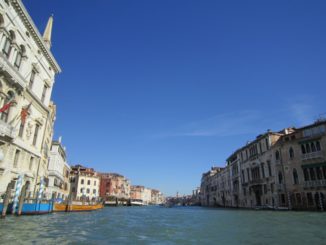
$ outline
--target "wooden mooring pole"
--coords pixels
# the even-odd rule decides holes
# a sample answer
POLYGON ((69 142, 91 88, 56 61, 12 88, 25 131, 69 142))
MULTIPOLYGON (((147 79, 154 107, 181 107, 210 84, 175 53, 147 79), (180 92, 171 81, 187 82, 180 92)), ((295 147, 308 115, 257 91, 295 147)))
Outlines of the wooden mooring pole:
POLYGON ((5 218, 6 216, 7 211, 9 203, 11 197, 12 183, 10 182, 9 181, 5 195, 4 201, 3 202, 3 206, 1 218, 5 218))
POLYGON ((29 185, 28 181, 22 188, 21 193, 19 200, 19 203, 17 215, 19 216, 21 215, 24 202, 26 196, 26 192, 29 186, 29 185))

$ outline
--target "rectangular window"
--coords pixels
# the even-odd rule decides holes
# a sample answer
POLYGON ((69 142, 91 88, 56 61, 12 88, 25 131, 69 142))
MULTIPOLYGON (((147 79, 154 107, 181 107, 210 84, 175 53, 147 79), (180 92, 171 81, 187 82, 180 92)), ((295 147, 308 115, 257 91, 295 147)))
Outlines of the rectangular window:
POLYGON ((30 160, 29 166, 29 170, 32 170, 34 161, 34 157, 31 157, 30 160))
POLYGON ((247 173, 248 181, 250 181, 250 171, 248 167, 247 169, 247 173))
POLYGON ((84 184, 84 179, 81 179, 81 184, 84 184))
POLYGON ((94 181, 94 186, 96 186, 96 181, 94 181))
POLYGON ((96 194, 96 189, 93 189, 93 194, 96 194))
POLYGON ((19 130, 19 134, 18 134, 21 139, 23 136, 24 128, 24 124, 21 122, 19 130))
POLYGON ((45 85, 44 85, 42 94, 41 101, 44 103, 46 96, 48 87, 45 85))
POLYGON ((20 154, 20 150, 16 150, 14 160, 13 167, 15 167, 15 169, 18 165, 19 158, 20 154))
POLYGON ((3 50, 3 52, 7 58, 9 58, 11 47, 10 40, 7 38, 6 38, 4 46, 2 52, 3 50))
POLYGON ((22 54, 19 52, 18 51, 14 64, 14 65, 18 70, 20 68, 22 59, 22 54))
POLYGON ((87 185, 90 185, 90 180, 88 180, 87 183, 87 185))
POLYGON ((33 88, 34 80, 35 82, 36 71, 33 69, 31 72, 31 74, 29 84, 29 88, 32 89, 33 88))
POLYGON ((36 123, 35 128, 33 140, 33 145, 35 146, 36 145, 39 132, 39 127, 41 127, 37 124, 36 123))
MULTIPOLYGON (((10 106, 9 108, 1 113, 1 120, 5 122, 9 121, 8 120, 10 110, 10 106)), ((4 100, 4 102, 3 106, 9 103, 10 101, 10 100, 7 96, 4 100)))
POLYGON ((265 178, 265 172, 264 163, 261 164, 262 173, 262 177, 265 178))
POLYGON ((267 194, 267 186, 268 185, 264 184, 264 194, 267 194))
POLYGON ((269 176, 272 176, 272 172, 271 165, 270 161, 267 161, 268 167, 269 176))
POLYGON ((270 149, 269 148, 269 145, 268 138, 265 138, 266 150, 270 149))

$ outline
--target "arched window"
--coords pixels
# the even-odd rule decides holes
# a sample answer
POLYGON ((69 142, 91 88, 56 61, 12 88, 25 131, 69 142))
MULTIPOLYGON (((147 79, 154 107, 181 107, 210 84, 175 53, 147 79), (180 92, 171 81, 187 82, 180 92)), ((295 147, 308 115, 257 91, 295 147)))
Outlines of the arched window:
POLYGON ((311 142, 310 146, 311 144, 311 151, 314 152, 316 151, 316 148, 314 142, 311 142))
POLYGON ((320 142, 318 141, 316 141, 316 149, 317 151, 321 151, 321 149, 320 142))
POLYGON ((276 150, 275 155, 276 160, 279 160, 280 158, 280 154, 278 150, 277 152, 276 150))
POLYGON ((301 148, 302 154, 306 154, 306 150, 304 145, 302 143, 301 148))
POLYGON ((306 152, 309 153, 311 152, 311 149, 309 143, 307 143, 306 146, 306 152))
POLYGON ((309 181, 310 180, 309 175, 309 173, 307 168, 305 168, 303 169, 304 175, 304 177, 305 181, 309 181))
POLYGON ((292 147, 290 147, 289 152, 290 159, 293 159, 294 157, 294 152, 292 147))
POLYGON ((298 173, 297 175, 297 171, 294 167, 293 172, 293 183, 295 184, 299 184, 298 173))
POLYGON ((281 171, 279 171, 278 176, 279 184, 282 184, 283 182, 283 177, 281 171))

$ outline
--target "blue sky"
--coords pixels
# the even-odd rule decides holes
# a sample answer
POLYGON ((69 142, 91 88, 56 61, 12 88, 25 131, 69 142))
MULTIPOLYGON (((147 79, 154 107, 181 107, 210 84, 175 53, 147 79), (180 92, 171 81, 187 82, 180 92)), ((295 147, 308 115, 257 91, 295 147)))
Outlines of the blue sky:
POLYGON ((312 122, 321 114, 325 113, 326 63, 325 1, 241 1, 143 0, 95 0, 91 1, 71 0, 44 1, 40 0, 23 0, 38 28, 43 31, 50 13, 54 14, 53 46, 52 50, 63 70, 56 80, 53 97, 58 107, 55 137, 62 135, 70 164, 81 163, 100 171, 117 172, 126 175, 132 183, 160 189, 167 195, 173 195, 178 191, 182 194, 188 194, 200 184, 201 174, 209 169, 212 165, 223 166, 226 158, 236 149, 267 129, 278 130, 288 126, 302 126, 312 122))

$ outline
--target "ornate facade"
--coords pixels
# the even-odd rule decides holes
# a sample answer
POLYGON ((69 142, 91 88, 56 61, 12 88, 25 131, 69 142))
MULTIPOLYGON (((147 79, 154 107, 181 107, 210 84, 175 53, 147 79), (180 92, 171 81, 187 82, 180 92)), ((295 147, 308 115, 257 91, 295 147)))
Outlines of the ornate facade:
POLYGON ((25 8, 21 0, 1 0, 0 5, 0 106, 2 110, 0 117, 0 193, 4 192, 9 182, 15 181, 19 175, 23 176, 25 182, 30 182, 28 193, 31 197, 36 194, 41 178, 47 180, 48 174, 47 168, 48 162, 48 156, 53 134, 53 125, 55 117, 55 105, 50 101, 55 77, 61 70, 50 50, 51 46, 51 36, 53 17, 50 18, 43 36, 39 32, 25 8))
POLYGON ((201 185, 201 204, 205 206, 216 206, 250 208, 281 208, 301 210, 324 210, 326 205, 326 121, 319 121, 302 128, 287 128, 279 132, 268 132, 262 135, 257 136, 255 140, 234 152, 227 160, 226 168, 214 168, 202 176, 201 185))

